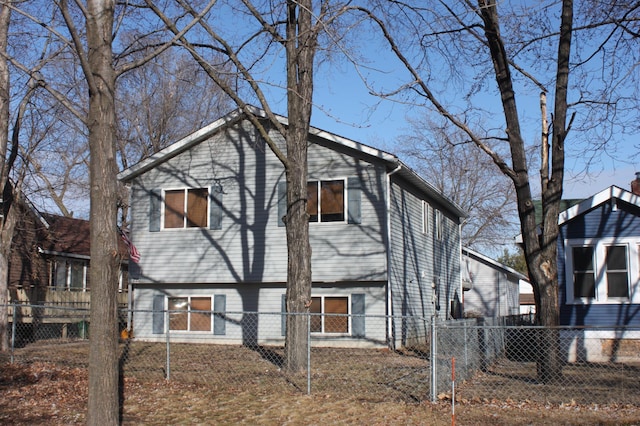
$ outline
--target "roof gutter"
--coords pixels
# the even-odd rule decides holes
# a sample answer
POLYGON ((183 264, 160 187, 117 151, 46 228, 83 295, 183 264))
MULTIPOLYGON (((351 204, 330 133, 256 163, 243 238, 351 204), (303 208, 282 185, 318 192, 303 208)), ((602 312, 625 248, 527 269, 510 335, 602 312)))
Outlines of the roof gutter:
POLYGON ((387 253, 387 308, 388 328, 387 333, 388 337, 388 341, 392 349, 395 349, 395 340, 393 332, 392 307, 392 300, 391 277, 390 271, 391 255, 391 219, 390 215, 391 209, 391 176, 402 169, 402 164, 398 161, 396 168, 386 174, 386 203, 387 235, 386 249, 387 253))

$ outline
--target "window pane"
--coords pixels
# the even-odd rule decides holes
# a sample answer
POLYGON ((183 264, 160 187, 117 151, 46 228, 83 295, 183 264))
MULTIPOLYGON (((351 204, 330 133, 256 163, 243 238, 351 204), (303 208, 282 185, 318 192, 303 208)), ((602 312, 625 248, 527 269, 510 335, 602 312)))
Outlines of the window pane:
POLYGON ((607 272, 608 292, 608 297, 628 298, 629 294, 627 280, 627 272, 607 272))
POLYGON ((595 282, 593 273, 588 273, 574 272, 574 297, 595 298, 595 282))
POLYGON ((333 181, 323 181, 321 184, 321 197, 320 201, 321 211, 321 222, 344 221, 344 180, 335 180, 333 181))
POLYGON ((347 333, 348 331, 348 308, 348 298, 344 297, 326 297, 324 301, 325 303, 324 309, 325 314, 342 314, 345 316, 329 316, 325 317, 325 333, 347 333))
POLYGON ((626 246, 606 246, 607 256, 606 262, 607 264, 607 270, 622 270, 626 271, 627 267, 626 252, 626 246))
POLYGON ((307 187, 307 211, 310 216, 310 222, 318 222, 318 182, 308 182, 307 187))
POLYGON ((78 291, 83 289, 83 285, 84 271, 83 264, 79 262, 70 262, 70 289, 78 291))
POLYGON ((322 318, 320 314, 321 312, 321 298, 317 297, 312 297, 312 303, 310 307, 310 313, 312 314, 310 320, 311 321, 310 326, 310 332, 322 332, 322 318))
POLYGON ((593 247, 572 247, 573 259, 574 283, 574 297, 595 298, 595 272, 593 266, 593 247))
POLYGON ((207 209, 208 203, 208 188, 199 188, 197 189, 192 189, 188 190, 187 220, 187 227, 206 227, 207 223, 208 213, 207 209))
POLYGON ((169 316, 170 330, 187 330, 188 320, 188 298, 168 298, 168 310, 170 311, 169 316))
POLYGON ((627 253, 626 246, 608 246, 606 249, 607 257, 606 261, 607 267, 607 271, 608 297, 629 298, 627 264, 627 253))
POLYGON ((175 191, 165 191, 165 209, 164 228, 180 228, 184 227, 184 190, 179 190, 175 191))
POLYGON ((593 271, 593 247, 573 247, 573 259, 574 271, 593 271))
POLYGON ((211 331, 211 297, 191 297, 191 316, 190 331, 211 331), (208 311, 206 312, 193 312, 195 311, 208 311))
POLYGON ((56 261, 55 268, 55 284, 58 289, 62 289, 66 288, 67 284, 66 280, 67 276, 67 266, 65 261, 56 261))

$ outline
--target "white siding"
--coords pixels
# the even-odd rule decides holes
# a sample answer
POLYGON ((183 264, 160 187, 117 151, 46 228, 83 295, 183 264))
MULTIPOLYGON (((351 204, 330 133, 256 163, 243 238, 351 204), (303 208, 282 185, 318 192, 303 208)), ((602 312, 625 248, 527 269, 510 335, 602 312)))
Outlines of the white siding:
POLYGON ((512 277, 504 271, 483 263, 472 257, 464 256, 465 261, 469 262, 469 270, 472 281, 472 289, 464 293, 464 307, 465 315, 473 316, 494 317, 513 315, 519 313, 519 279, 516 277, 512 277))

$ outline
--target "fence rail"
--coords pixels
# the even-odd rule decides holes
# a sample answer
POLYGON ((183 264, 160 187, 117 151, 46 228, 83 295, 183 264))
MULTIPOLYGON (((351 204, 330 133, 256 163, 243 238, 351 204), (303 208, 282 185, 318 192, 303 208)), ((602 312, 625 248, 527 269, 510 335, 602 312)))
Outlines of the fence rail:
MULTIPOLYGON (((121 374, 141 380, 166 380, 197 383, 231 391, 267 383, 275 388, 293 386, 298 392, 352 394, 385 400, 424 401, 447 397, 455 378, 456 397, 471 400, 524 400, 554 403, 572 402, 590 404, 623 403, 640 405, 640 329, 627 327, 561 327, 551 330, 540 327, 510 324, 523 323, 512 318, 472 319, 449 321, 418 319, 429 324, 423 336, 413 337, 410 345, 391 348, 388 342, 349 339, 331 330, 339 330, 356 318, 342 315, 305 315, 309 327, 306 368, 304 374, 288 374, 284 366, 283 340, 263 341, 257 337, 268 328, 276 335, 282 325, 283 313, 225 312, 225 319, 238 324, 243 334, 240 338, 222 334, 210 339, 219 329, 195 326, 185 333, 183 318, 164 311, 167 328, 160 335, 150 338, 135 336, 135 323, 132 338, 123 335, 119 348, 121 374), (556 348, 558 364, 554 376, 542 378, 539 374, 541 356, 548 348, 556 348)), ((29 305, 30 312, 46 312, 46 320, 35 315, 28 319, 19 313, 28 306, 12 306, 10 319, 11 341, 10 362, 46 361, 74 367, 88 368, 89 310, 29 305)), ((367 327, 387 330, 390 324, 416 324, 416 318, 364 316, 367 327)), ((121 330, 127 329, 127 323, 143 312, 119 310, 121 330)), ((223 313, 203 311, 201 318, 215 318, 223 313)))

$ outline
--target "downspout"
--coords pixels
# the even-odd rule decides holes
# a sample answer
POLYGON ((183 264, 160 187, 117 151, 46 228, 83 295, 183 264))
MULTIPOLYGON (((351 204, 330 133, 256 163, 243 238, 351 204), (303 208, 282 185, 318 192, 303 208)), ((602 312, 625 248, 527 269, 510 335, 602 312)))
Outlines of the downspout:
POLYGON ((460 250, 459 251, 460 255, 459 264, 459 296, 461 307, 461 314, 464 319, 464 294, 463 277, 462 268, 465 267, 466 269, 466 262, 463 263, 463 253, 462 248, 463 250, 462 239, 462 229, 467 219, 461 220, 459 226, 458 224, 459 230, 458 234, 460 250))
POLYGON ((396 168, 390 172, 387 173, 386 180, 386 192, 387 240, 387 308, 388 328, 387 332, 390 344, 392 349, 395 349, 395 340, 393 332, 392 305, 391 273, 390 269, 391 265, 391 186, 390 179, 392 175, 400 171, 403 165, 398 164, 396 168))

